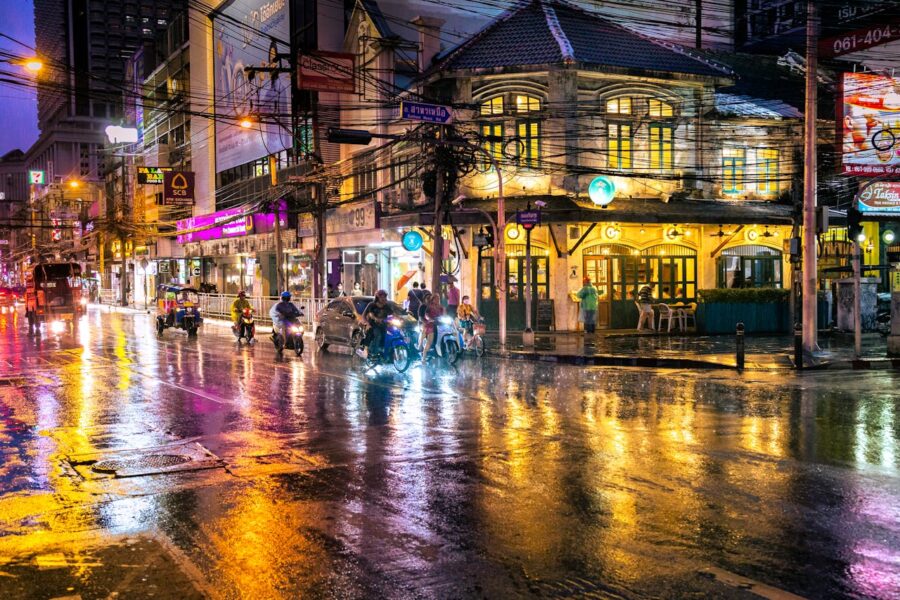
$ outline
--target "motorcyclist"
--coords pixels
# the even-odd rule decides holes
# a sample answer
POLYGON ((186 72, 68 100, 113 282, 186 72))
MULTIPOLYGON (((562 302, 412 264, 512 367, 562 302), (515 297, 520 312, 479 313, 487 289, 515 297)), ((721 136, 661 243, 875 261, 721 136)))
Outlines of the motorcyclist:
POLYGON ((238 331, 240 327, 240 320, 244 309, 253 309, 250 303, 246 298, 246 294, 243 290, 238 293, 237 297, 233 302, 231 306, 231 315, 233 323, 233 330, 238 331))
POLYGON ((387 318, 392 315, 403 315, 407 314, 401 307, 387 298, 387 293, 384 289, 376 291, 375 299, 365 308, 362 317, 370 326, 363 343, 369 350, 370 354, 381 353, 386 333, 387 318))
POLYGON ((270 315, 273 325, 273 333, 286 334, 285 329, 287 325, 303 316, 302 311, 291 302, 291 294, 288 290, 281 293, 281 301, 274 305, 270 310, 270 315))

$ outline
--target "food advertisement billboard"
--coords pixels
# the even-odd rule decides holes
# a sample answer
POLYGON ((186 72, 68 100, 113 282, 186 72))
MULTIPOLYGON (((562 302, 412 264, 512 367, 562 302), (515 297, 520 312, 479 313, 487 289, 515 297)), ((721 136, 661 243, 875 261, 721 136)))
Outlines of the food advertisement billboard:
POLYGON ((844 73, 839 132, 841 136, 842 162, 842 173, 864 176, 874 176, 886 174, 900 174, 900 79, 871 73, 844 73))
POLYGON ((218 172, 256 160, 291 147, 290 127, 290 81, 289 66, 282 61, 286 71, 273 78, 270 73, 256 73, 252 80, 247 76, 246 67, 268 67, 277 66, 276 54, 289 54, 289 9, 287 0, 235 0, 213 16, 214 45, 213 52, 215 110, 216 114, 216 168, 218 172), (241 128, 237 120, 249 116, 254 124, 248 128, 241 128))

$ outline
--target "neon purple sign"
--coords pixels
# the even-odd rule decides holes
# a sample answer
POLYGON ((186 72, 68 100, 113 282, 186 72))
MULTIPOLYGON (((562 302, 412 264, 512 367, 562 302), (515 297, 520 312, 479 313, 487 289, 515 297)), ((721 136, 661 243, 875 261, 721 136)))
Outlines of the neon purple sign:
MULTIPOLYGON (((246 209, 242 208, 232 208, 206 215, 202 215, 183 220, 177 221, 177 229, 181 231, 198 229, 177 235, 177 240, 179 244, 246 236, 255 233, 266 233, 274 231, 274 225, 275 213, 266 213, 242 216, 246 209)), ((281 200, 279 204, 280 224, 287 228, 286 202, 281 200)))

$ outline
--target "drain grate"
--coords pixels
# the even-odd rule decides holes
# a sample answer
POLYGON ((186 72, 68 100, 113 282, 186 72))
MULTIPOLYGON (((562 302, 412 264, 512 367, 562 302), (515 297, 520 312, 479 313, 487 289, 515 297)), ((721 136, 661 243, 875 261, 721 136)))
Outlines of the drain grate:
POLYGON ((99 473, 115 473, 119 471, 132 470, 148 470, 165 469, 186 463, 193 459, 189 456, 170 454, 154 454, 136 457, 131 459, 112 459, 100 461, 91 466, 92 470, 99 473))

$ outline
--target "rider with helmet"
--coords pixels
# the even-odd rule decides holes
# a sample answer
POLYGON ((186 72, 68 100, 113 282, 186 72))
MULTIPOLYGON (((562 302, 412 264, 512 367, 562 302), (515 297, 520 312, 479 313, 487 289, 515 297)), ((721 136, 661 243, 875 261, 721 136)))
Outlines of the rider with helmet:
POLYGON ((382 289, 376 292, 374 300, 364 310, 362 317, 370 326, 363 343, 369 348, 370 353, 381 353, 386 333, 388 317, 392 315, 402 315, 407 313, 401 307, 387 298, 387 292, 382 289))
POLYGON ((236 331, 240 325, 240 319, 244 309, 253 309, 250 303, 246 298, 246 294, 243 290, 239 292, 237 297, 231 305, 231 314, 233 323, 233 327, 236 331))
POLYGON ((291 301, 291 294, 288 290, 281 293, 281 301, 274 305, 270 310, 270 316, 273 323, 273 332, 284 335, 286 324, 293 322, 303 316, 302 311, 295 306, 291 301))

